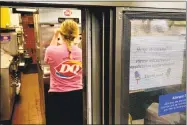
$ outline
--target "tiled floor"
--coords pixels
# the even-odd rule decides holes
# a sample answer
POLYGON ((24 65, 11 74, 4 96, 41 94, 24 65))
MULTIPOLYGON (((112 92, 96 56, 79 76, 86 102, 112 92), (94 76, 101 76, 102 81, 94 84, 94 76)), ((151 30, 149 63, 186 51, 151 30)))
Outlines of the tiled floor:
POLYGON ((22 84, 21 88, 20 97, 19 101, 16 103, 13 116, 12 123, 15 124, 42 124, 42 119, 40 103, 39 88, 38 78, 38 74, 23 74, 21 80, 22 80, 22 84))

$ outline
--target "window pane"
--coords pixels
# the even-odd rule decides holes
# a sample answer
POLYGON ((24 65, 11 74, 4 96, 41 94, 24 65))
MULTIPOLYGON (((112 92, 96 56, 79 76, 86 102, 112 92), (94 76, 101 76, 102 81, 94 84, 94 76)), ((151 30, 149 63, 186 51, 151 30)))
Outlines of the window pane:
POLYGON ((186 96, 185 98, 186 90, 185 58, 186 44, 186 22, 182 21, 162 20, 150 20, 131 20, 131 42, 130 65, 130 82, 129 89, 130 99, 129 97, 130 114, 133 120, 133 124, 152 124, 159 123, 163 124, 186 123, 185 109, 186 105, 186 96))

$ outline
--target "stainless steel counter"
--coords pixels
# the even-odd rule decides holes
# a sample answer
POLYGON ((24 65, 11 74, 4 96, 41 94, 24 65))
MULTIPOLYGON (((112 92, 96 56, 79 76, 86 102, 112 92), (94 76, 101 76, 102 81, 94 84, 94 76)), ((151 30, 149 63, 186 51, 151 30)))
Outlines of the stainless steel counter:
MULTIPOLYGON (((0 121, 7 121, 11 119, 11 115, 13 110, 13 108, 16 92, 16 87, 17 86, 13 85, 13 81, 11 77, 10 67, 12 59, 10 59, 10 60, 6 62, 6 67, 1 67, 1 71, 0 76, 1 74, 0 92, 1 92, 0 97, 0 121)), ((3 60, 2 57, 1 59, 3 60)))
POLYGON ((45 84, 50 84, 50 67, 47 65, 40 65, 41 67, 41 71, 39 72, 42 72, 40 77, 42 77, 43 81, 42 79, 44 85, 45 84))
POLYGON ((46 110, 48 98, 47 97, 48 92, 50 83, 50 77, 49 66, 47 65, 41 65, 38 61, 37 65, 38 69, 38 78, 39 84, 40 90, 39 88, 41 100, 40 101, 41 111, 44 121, 47 120, 46 117, 46 112, 47 112, 46 110))

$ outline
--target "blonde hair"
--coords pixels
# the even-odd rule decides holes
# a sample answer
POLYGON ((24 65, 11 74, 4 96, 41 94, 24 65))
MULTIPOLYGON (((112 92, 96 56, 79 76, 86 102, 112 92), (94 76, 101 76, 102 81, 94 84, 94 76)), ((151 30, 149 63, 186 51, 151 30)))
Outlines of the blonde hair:
POLYGON ((69 58, 72 59, 71 48, 72 50, 72 44, 75 38, 78 37, 79 33, 79 29, 78 25, 75 21, 71 20, 65 20, 61 25, 59 30, 58 30, 61 34, 64 40, 64 41, 67 45, 67 46, 69 53, 69 58))

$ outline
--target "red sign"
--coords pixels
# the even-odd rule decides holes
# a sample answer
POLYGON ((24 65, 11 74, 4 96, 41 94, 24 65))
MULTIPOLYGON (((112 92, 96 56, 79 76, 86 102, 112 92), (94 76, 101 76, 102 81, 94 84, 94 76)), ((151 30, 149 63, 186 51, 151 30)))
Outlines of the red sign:
POLYGON ((8 37, 6 36, 3 37, 4 40, 8 40, 8 37))
POLYGON ((0 41, 7 42, 5 41, 10 41, 10 36, 1 36, 0 39, 0 41))
POLYGON ((68 9, 69 10, 65 10, 64 13, 65 16, 70 16, 72 13, 72 11, 68 9))

